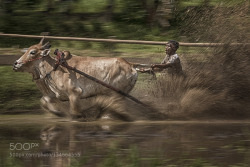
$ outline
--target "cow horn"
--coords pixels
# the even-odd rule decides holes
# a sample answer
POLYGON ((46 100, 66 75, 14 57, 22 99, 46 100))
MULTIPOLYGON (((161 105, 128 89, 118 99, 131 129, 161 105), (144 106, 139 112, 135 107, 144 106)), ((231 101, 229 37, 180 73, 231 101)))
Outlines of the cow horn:
POLYGON ((41 45, 42 45, 44 40, 44 35, 43 37, 39 43, 41 45))

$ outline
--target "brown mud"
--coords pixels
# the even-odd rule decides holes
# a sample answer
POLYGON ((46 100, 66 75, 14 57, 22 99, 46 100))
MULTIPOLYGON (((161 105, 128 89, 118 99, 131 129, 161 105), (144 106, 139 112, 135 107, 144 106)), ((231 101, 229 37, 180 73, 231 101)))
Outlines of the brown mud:
MULTIPOLYGON (((193 8, 180 16, 186 24, 180 29, 188 36, 190 36, 190 40, 197 40, 201 39, 212 42, 219 43, 223 43, 226 45, 210 48, 209 54, 205 51, 200 53, 205 56, 199 58, 199 62, 187 58, 188 54, 180 55, 183 62, 185 62, 184 70, 185 76, 170 76, 163 74, 157 77, 157 80, 153 80, 145 81, 145 86, 141 88, 137 88, 131 93, 146 103, 152 104, 156 108, 159 113, 165 115, 165 119, 205 119, 209 118, 230 119, 245 119, 250 117, 250 53, 250 35, 249 31, 250 23, 248 18, 249 14, 249 3, 246 2, 235 6, 221 8, 220 6, 213 7, 204 5, 201 9, 193 8), (230 44, 239 42, 243 44, 234 46, 230 44), (230 17, 224 17, 230 15, 230 17)), ((164 118, 162 115, 158 117, 164 118)), ((145 110, 141 109, 142 113, 145 110)))

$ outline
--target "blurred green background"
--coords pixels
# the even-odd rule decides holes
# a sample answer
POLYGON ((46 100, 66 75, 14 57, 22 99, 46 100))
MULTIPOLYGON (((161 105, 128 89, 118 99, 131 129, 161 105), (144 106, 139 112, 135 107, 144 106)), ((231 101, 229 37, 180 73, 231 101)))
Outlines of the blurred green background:
MULTIPOLYGON (((40 35, 44 32, 52 36, 56 36, 100 38, 146 40, 157 41, 166 41, 173 39, 183 42, 247 42, 248 38, 246 38, 249 33, 249 15, 245 17, 245 13, 250 13, 244 11, 249 5, 249 0, 90 0, 0 0, 0 33, 40 35)), ((12 67, 8 65, 6 66, 0 66, 1 81, 0 88, 0 113, 9 112, 39 109, 39 99, 42 95, 37 89, 30 75, 26 73, 17 73, 13 72, 12 67)), ((160 62, 164 56, 164 46, 137 45, 106 43, 52 40, 52 50, 56 48, 68 50, 77 55, 100 56, 116 56, 128 58, 141 58, 147 60, 145 63, 160 62)), ((23 55, 20 51, 22 49, 38 43, 39 39, 0 37, 0 55, 6 55, 7 60, 9 55, 23 55)), ((211 48, 193 48, 181 47, 178 51, 182 57, 182 60, 191 61, 197 64, 207 62, 207 55, 212 53, 211 48)), ((140 77, 138 84, 142 83, 140 77)))
MULTIPOLYGON (((238 4, 243 2, 246 0, 90 0, 31 0, 0 0, 0 32, 8 33, 40 35, 41 32, 49 32, 49 35, 56 36, 70 36, 81 37, 104 38, 130 39, 145 40, 154 40, 165 41, 170 39, 185 40, 189 39, 180 37, 186 35, 183 31, 182 27, 185 23, 184 17, 185 19, 186 12, 193 8, 197 11, 201 10, 201 7, 210 8, 217 5, 226 6, 238 4)), ((16 44, 25 46, 35 42, 31 39, 24 40, 23 38, 20 44, 20 39, 16 38, 9 39, 0 37, 0 46, 2 47, 11 46, 16 44)))

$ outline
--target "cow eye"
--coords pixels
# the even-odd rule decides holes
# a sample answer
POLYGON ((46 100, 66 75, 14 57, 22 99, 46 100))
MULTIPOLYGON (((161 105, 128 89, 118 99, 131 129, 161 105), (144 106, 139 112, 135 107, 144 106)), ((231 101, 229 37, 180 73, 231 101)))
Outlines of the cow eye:
POLYGON ((36 55, 36 51, 31 51, 30 54, 34 55, 35 53, 36 55))

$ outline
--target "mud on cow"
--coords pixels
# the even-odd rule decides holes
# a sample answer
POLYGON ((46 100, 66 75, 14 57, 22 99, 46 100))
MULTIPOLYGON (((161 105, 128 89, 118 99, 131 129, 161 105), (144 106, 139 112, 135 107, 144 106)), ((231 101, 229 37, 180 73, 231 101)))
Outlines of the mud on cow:
MULTIPOLYGON (((41 106, 46 110, 58 116, 68 116, 72 118, 84 117, 84 113, 81 108, 81 100, 98 95, 110 94, 110 90, 66 68, 59 65, 55 70, 54 66, 58 60, 50 55, 50 49, 51 45, 48 43, 43 44, 44 38, 39 43, 28 48, 25 54, 20 57, 13 65, 13 70, 21 72, 26 72, 31 73, 36 84, 43 95, 41 99, 41 106), (65 106, 59 105, 66 101, 68 108, 67 112, 62 112, 63 108, 65 109, 65 106)), ((65 59, 70 66, 86 73, 126 93, 129 93, 135 85, 137 78, 137 73, 133 66, 125 60, 121 58, 90 57, 84 57, 72 55, 68 51, 64 51, 65 59)))

